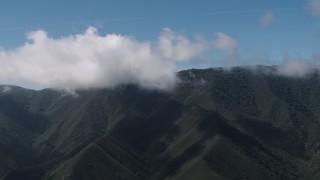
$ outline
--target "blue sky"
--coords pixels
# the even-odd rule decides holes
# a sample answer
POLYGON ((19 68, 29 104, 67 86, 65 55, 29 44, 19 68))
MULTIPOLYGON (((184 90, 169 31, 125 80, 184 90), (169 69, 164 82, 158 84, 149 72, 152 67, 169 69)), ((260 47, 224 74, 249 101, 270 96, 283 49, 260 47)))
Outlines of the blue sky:
POLYGON ((101 34, 112 33, 130 35, 140 40, 152 40, 156 39, 162 28, 168 27, 175 31, 180 32, 191 37, 196 34, 200 34, 208 39, 214 39, 214 32, 223 32, 236 39, 242 51, 253 50, 271 53, 278 58, 281 53, 308 54, 316 48, 317 44, 316 38, 320 27, 319 18, 313 16, 304 9, 307 1, 301 0, 243 0, 239 1, 229 0, 199 0, 195 1, 175 0, 139 0, 135 1, 127 0, 92 0, 88 1, 80 0, 74 0, 66 1, 58 0, 54 1, 32 0, 28 1, 6 0, 1 2, 0 11, 0 46, 6 48, 16 47, 25 41, 25 33, 29 31, 36 30, 40 28, 44 29, 53 37, 57 37, 82 32, 89 26, 96 26, 101 34), (267 10, 278 9, 273 12, 275 16, 275 21, 269 28, 262 30, 259 24, 259 20, 267 10), (126 20, 125 18, 136 18, 138 19, 126 20), (298 8, 292 10, 284 9, 286 8, 298 8), (115 20, 119 18, 124 18, 123 20, 115 20))
MULTIPOLYGON (((217 39, 217 34, 221 33, 221 38, 225 37, 229 38, 232 47, 209 48, 196 57, 207 61, 195 62, 180 61, 176 63, 178 70, 186 68, 197 67, 224 66, 223 57, 228 56, 239 59, 245 63, 237 63, 233 65, 254 64, 281 64, 286 57, 293 57, 297 59, 309 59, 319 52, 320 8, 320 0, 238 0, 199 0, 195 1, 177 0, 88 0, 71 0, 67 1, 57 0, 53 1, 33 0, 26 1, 10 0, 2 0, 0 8, 0 46, 3 51, 9 54, 31 42, 26 38, 29 32, 44 30, 52 40, 77 34, 83 34, 90 26, 95 27, 100 35, 114 34, 128 36, 139 42, 156 42, 164 28, 168 28, 173 32, 182 36, 193 42, 197 41, 195 36, 201 36, 205 41, 214 43, 217 39), (309 3, 313 3, 314 9, 307 8, 309 3)), ((4 78, 0 75, 0 82, 6 82, 4 78)), ((13 82, 25 81, 18 78, 13 82)), ((14 60, 14 56, 9 58, 14 60)))

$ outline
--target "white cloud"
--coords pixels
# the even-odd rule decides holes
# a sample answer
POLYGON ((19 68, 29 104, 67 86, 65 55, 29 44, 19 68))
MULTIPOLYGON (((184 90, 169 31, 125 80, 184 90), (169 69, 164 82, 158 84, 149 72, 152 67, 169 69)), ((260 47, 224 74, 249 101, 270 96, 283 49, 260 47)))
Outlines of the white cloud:
POLYGON ((166 27, 161 34, 159 38, 159 49, 166 59, 171 59, 179 61, 185 61, 189 60, 194 57, 200 55, 203 51, 208 49, 210 45, 200 38, 197 38, 197 42, 195 43, 190 42, 190 40, 183 36, 179 35, 178 35, 166 27))
POLYGON ((237 52, 237 42, 232 38, 226 34, 221 32, 217 32, 216 34, 216 38, 214 44, 215 48, 222 51, 223 52, 224 58, 222 58, 224 66, 228 66, 226 67, 241 65, 242 63, 237 52))
POLYGON ((201 54, 205 50, 209 48, 208 44, 203 41, 192 42, 185 37, 177 34, 168 29, 163 30, 159 38, 159 42, 154 43, 148 42, 140 42, 131 37, 113 34, 108 34, 104 36, 99 35, 94 27, 89 27, 84 34, 73 35, 56 39, 50 38, 45 31, 41 30, 30 32, 27 37, 28 41, 20 47, 12 50, 0 50, 0 81, 7 83, 21 82, 37 84, 46 87, 60 88, 68 90, 105 87, 111 87, 125 83, 134 83, 146 88, 154 88, 162 90, 169 90, 173 88, 177 80, 176 73, 176 62, 190 60, 201 54))
POLYGON ((237 46, 237 44, 235 40, 226 34, 221 32, 217 32, 216 34, 215 47, 221 50, 223 50, 229 53, 233 53, 235 50, 237 46))
POLYGON ((266 29, 267 28, 274 22, 275 18, 274 14, 272 13, 274 12, 268 11, 270 12, 266 12, 260 19, 260 25, 262 29, 266 29))
POLYGON ((308 0, 306 7, 312 14, 316 16, 320 16, 320 0, 308 0))
POLYGON ((314 71, 316 67, 314 63, 312 62, 308 62, 307 60, 289 57, 286 57, 284 61, 281 65, 279 65, 277 69, 277 73, 281 75, 287 76, 302 77, 314 71))

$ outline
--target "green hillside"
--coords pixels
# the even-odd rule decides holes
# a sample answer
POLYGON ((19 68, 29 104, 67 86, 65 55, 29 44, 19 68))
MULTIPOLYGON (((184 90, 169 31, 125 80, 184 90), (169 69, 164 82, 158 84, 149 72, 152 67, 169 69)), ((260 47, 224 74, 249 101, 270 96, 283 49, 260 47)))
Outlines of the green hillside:
POLYGON ((78 91, 78 96, 72 96, 61 92, 48 89, 37 91, 11 86, 9 92, 0 92, 0 162, 0 176, 4 179, 72 179, 76 180, 87 179, 191 179, 320 179, 320 77, 317 73, 301 78, 278 76, 273 73, 275 67, 261 67, 252 70, 237 67, 227 71, 218 68, 201 70, 193 69, 177 73, 181 80, 173 92, 162 92, 142 89, 134 85, 123 85, 110 89, 95 89, 78 91))

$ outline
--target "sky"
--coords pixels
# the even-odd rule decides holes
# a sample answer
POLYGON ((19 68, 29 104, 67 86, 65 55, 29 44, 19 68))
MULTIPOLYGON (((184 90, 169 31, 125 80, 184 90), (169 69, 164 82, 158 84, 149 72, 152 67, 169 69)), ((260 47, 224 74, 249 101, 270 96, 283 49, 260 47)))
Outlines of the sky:
POLYGON ((154 88, 164 90, 172 89, 178 80, 174 73, 180 70, 191 68, 224 67, 261 64, 268 65, 279 65, 279 74, 302 76, 318 65, 320 32, 320 0, 243 0, 239 1, 231 0, 169 0, 74 0, 64 1, 60 0, 50 1, 32 0, 26 1, 10 0, 2 0, 0 8, 0 83, 13 84, 35 89, 49 87, 66 89, 70 91, 77 89, 105 87, 113 87, 122 83, 136 83, 146 88, 154 88))

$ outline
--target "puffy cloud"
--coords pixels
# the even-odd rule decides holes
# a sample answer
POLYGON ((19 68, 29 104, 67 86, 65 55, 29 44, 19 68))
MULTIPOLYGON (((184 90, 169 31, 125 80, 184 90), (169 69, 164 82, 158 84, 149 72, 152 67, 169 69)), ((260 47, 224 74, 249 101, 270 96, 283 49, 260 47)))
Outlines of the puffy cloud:
POLYGON ((235 50, 237 46, 237 44, 235 40, 226 34, 221 32, 217 32, 216 34, 216 38, 215 43, 214 42, 216 48, 220 49, 229 53, 233 53, 235 50))
POLYGON ((312 14, 316 16, 320 16, 320 0, 308 0, 306 7, 312 14))
POLYGON ((154 43, 148 42, 140 42, 131 37, 113 34, 108 34, 104 36, 99 35, 95 28, 90 27, 82 34, 71 35, 57 39, 50 38, 45 31, 41 30, 28 33, 27 37, 28 41, 20 47, 12 50, 0 50, 0 82, 12 83, 19 82, 36 84, 45 87, 60 88, 71 91, 78 89, 108 87, 112 87, 119 84, 134 83, 146 88, 154 88, 162 90, 169 90, 173 88, 177 80, 176 73, 176 62, 190 60, 201 54, 205 50, 210 47, 203 41, 192 42, 185 37, 177 34, 168 29, 163 30, 159 38, 159 42, 154 43))
POLYGON ((241 65, 242 63, 239 56, 237 52, 237 42, 232 38, 226 34, 221 32, 218 32, 214 35, 216 35, 216 38, 214 44, 215 48, 222 51, 224 56, 224 58, 222 58, 224 66, 228 66, 226 67, 241 65))
POLYGON ((159 49, 166 59, 170 59, 178 61, 185 61, 189 60, 194 57, 200 55, 203 51, 208 49, 210 45, 200 38, 201 37, 197 38, 197 42, 195 43, 190 42, 186 37, 179 35, 178 35, 166 27, 161 34, 159 38, 159 49))
POLYGON ((266 29, 267 28, 274 22, 275 18, 274 14, 272 13, 274 12, 268 11, 270 12, 266 12, 260 19, 260 25, 262 29, 266 29))

